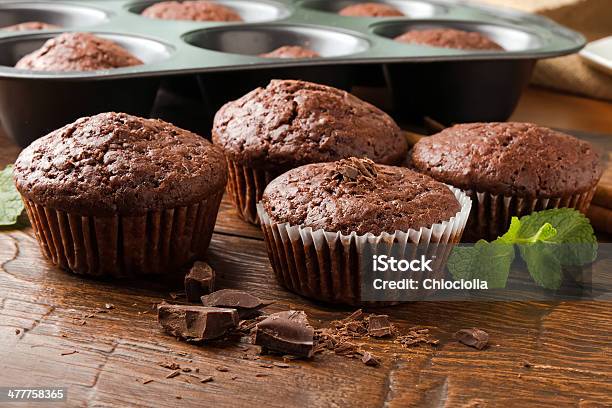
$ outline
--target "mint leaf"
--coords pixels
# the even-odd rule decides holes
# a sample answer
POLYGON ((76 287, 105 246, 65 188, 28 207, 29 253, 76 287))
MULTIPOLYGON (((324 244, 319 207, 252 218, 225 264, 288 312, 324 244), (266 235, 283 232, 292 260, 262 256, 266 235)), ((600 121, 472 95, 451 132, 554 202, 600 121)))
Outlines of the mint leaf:
POLYGON ((452 275, 455 280, 465 279, 466 280, 479 279, 487 281, 488 288, 505 288, 511 265, 514 259, 515 254, 514 245, 498 240, 490 243, 484 240, 480 240, 472 247, 462 247, 458 246, 454 248, 448 261, 447 266, 452 275))
POLYGON ((522 258, 526 264, 529 273, 537 284, 547 289, 556 290, 560 287, 563 276, 561 265, 557 255, 557 244, 552 244, 544 242, 537 242, 535 243, 525 244, 519 245, 519 250, 522 258))
POLYGON ((19 193, 17 191, 14 185, 12 177, 13 165, 8 165, 4 170, 0 171, 0 226, 10 226, 16 224, 19 217, 24 210, 24 206, 19 193))
POLYGON ((549 223, 557 231, 556 235, 545 240, 549 242, 559 244, 556 249, 558 258, 561 265, 583 265, 591 263, 596 259, 597 253, 597 240, 593 229, 588 219, 581 213, 575 209, 563 208, 536 212, 530 215, 522 217, 520 221, 521 227, 518 235, 519 239, 523 239, 532 235, 545 223, 549 223))
POLYGON ((512 217, 510 226, 508 231, 503 235, 496 240, 497 241, 502 242, 508 244, 512 244, 516 241, 519 232, 521 228, 521 223, 518 217, 512 217))
POLYGON ((525 261, 528 271, 536 283, 545 288, 555 290, 559 288, 563 279, 562 265, 583 265, 594 261, 597 254, 597 242, 592 226, 584 215, 573 209, 562 208, 536 212, 521 218, 513 217, 508 232, 491 243, 480 239, 473 247, 455 247, 449 258, 447 265, 454 279, 476 279, 487 280, 489 288, 504 288, 515 256, 514 245, 518 244, 521 258, 525 261))

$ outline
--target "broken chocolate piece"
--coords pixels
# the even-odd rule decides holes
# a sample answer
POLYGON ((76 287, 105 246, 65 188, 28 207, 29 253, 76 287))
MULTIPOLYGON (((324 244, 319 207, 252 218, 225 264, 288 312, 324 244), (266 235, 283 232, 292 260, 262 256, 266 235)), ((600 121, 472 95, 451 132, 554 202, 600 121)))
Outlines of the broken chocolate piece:
POLYGON ((238 323, 238 313, 233 309, 178 305, 161 304, 158 308, 158 320, 160 324, 168 333, 186 340, 197 341, 213 339, 223 336, 231 329, 235 328, 238 323))
POLYGON ((200 298, 204 306, 213 307, 233 308, 237 310, 241 319, 247 319, 258 314, 258 310, 263 307, 270 305, 272 302, 263 300, 243 291, 231 289, 222 289, 200 298))
POLYGON ((363 363, 369 366, 378 366, 380 363, 378 359, 373 355, 369 352, 364 352, 362 359, 363 363))
POLYGON ((185 277, 184 282, 185 289, 187 300, 190 302, 199 302, 201 297, 214 291, 214 286, 215 274, 213 269, 205 262, 195 262, 194 264, 185 277))
POLYGON ((473 347, 479 350, 485 348, 488 343, 489 337, 488 333, 480 329, 476 328, 472 328, 468 329, 462 329, 456 332, 454 336, 460 342, 468 346, 473 347))
POLYGON ((383 337, 392 335, 392 328, 391 324, 387 315, 370 315, 368 322, 368 334, 373 337, 383 337))
POLYGON ((254 344, 259 345, 266 350, 303 357, 312 357, 314 346, 314 330, 308 322, 306 314, 302 311, 285 311, 270 315, 269 317, 256 325, 254 344))

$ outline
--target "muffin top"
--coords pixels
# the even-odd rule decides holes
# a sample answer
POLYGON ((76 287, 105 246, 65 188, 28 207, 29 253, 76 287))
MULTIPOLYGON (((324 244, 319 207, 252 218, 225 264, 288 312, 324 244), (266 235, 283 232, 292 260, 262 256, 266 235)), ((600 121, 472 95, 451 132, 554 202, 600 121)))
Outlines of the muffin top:
POLYGON ((64 33, 45 42, 41 48, 25 56, 16 63, 15 68, 39 71, 87 71, 102 70, 139 65, 144 63, 117 44, 109 40, 87 33, 76 33, 64 33))
POLYGON ((407 32, 395 38, 396 41, 437 47, 458 49, 471 50, 504 50, 501 46, 484 35, 478 32, 472 32, 447 28, 445 29, 435 29, 413 30, 407 32))
POLYGON ((183 2, 175 1, 164 1, 153 4, 142 11, 142 15, 150 18, 170 20, 214 21, 223 22, 238 21, 242 21, 241 16, 231 8, 205 0, 188 0, 183 2))
POLYGON ((164 209, 193 204, 224 188, 228 176, 223 152, 202 137, 159 120, 141 118, 121 113, 104 113, 95 116, 82 118, 35 141, 19 155, 14 168, 14 177, 17 189, 28 199, 40 205, 73 213, 93 215, 138 214, 149 210, 164 209))
POLYGON ((22 31, 45 30, 58 29, 62 27, 55 25, 37 21, 28 21, 30 22, 25 22, 9 26, 3 27, 0 30, 5 31, 22 31))
POLYGON ((393 6, 387 4, 374 2, 368 2, 364 3, 358 3, 342 8, 338 13, 343 16, 360 17, 385 17, 404 16, 404 14, 393 6))
POLYGON ((274 80, 265 88, 258 88, 239 99, 223 106, 215 116, 213 131, 213 141, 224 148, 226 155, 236 161, 263 166, 271 170, 287 169, 310 163, 333 161, 353 156, 366 157, 383 164, 397 164, 403 160, 407 151, 407 142, 393 119, 377 108, 344 91, 331 87, 298 80, 274 80))
POLYGON ((429 175, 440 181, 462 188, 498 194, 532 197, 556 197, 588 191, 596 184, 602 173, 599 156, 590 143, 575 138, 557 131, 527 123, 473 123, 453 126, 433 136, 421 139, 414 147, 410 155, 410 160, 413 167, 419 171, 429 175))
POLYGON ((318 53, 310 49, 304 47, 298 46, 283 46, 267 53, 260 54, 259 56, 265 58, 317 58, 321 56, 318 53))
POLYGON ((383 232, 393 233, 398 230, 418 229, 448 220, 460 212, 460 205, 453 193, 447 186, 429 177, 406 168, 375 164, 370 160, 353 157, 335 162, 310 164, 288 171, 271 182, 265 190, 262 201, 265 211, 273 222, 305 226, 332 232, 341 231, 344 235, 355 231, 359 236, 370 232, 378 236, 383 232))

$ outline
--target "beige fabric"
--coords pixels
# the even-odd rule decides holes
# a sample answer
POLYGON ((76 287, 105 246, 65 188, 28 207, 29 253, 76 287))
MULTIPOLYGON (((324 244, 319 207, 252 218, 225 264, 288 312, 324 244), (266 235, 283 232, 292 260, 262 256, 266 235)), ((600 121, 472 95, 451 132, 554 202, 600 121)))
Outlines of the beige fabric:
MULTIPOLYGON (((589 40, 595 40, 612 34, 612 0, 478 0, 474 3, 485 3, 499 6, 510 7, 529 12, 534 12, 550 18, 563 25, 580 32, 589 40)), ((589 66, 577 55, 563 57, 540 61, 536 67, 532 82, 536 84, 560 90, 601 99, 612 100, 612 76, 589 66)))

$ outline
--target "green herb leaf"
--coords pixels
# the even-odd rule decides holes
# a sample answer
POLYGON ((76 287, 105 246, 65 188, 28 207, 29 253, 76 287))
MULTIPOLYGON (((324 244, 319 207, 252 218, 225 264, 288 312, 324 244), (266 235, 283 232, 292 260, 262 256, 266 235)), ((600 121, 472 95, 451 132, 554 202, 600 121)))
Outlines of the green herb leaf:
POLYGON ((529 273, 536 283, 547 289, 554 290, 559 288, 563 279, 562 269, 557 255, 558 251, 557 249, 558 245, 544 242, 534 242, 536 243, 524 244, 519 245, 519 250, 522 258, 525 262, 529 273))
POLYGON ((447 265, 450 272, 455 280, 465 279, 464 280, 480 279, 486 281, 489 288, 505 288, 511 265, 515 256, 514 246, 498 239, 490 243, 484 240, 480 240, 472 247, 455 247, 449 258, 447 265))
POLYGON ((24 206, 19 193, 17 191, 14 185, 12 177, 13 165, 8 165, 4 170, 0 171, 0 226, 10 226, 16 224, 19 217, 24 210, 24 206))
POLYGON ((479 241, 472 247, 455 247, 449 258, 447 266, 454 279, 481 279, 487 281, 489 288, 505 288, 510 269, 515 257, 514 245, 518 244, 521 258, 525 261, 528 271, 536 283, 545 288, 555 290, 559 288, 563 279, 562 265, 584 265, 594 261, 597 255, 597 242, 592 226, 584 215, 573 209, 562 208, 535 212, 520 219, 513 217, 508 232, 489 244, 486 240, 479 241))
POLYGON ((518 236, 520 240, 533 235, 544 223, 548 223, 558 232, 553 236, 542 240, 554 243, 559 244, 556 249, 558 258, 561 265, 584 265, 592 262, 596 259, 598 246, 596 237, 593 229, 589 221, 583 214, 576 210, 567 208, 561 208, 536 212, 530 215, 522 217, 520 221, 521 227, 518 236))
POLYGON ((510 226, 508 231, 503 235, 496 240, 497 241, 502 242, 508 244, 513 244, 516 240, 518 236, 519 232, 521 228, 521 223, 518 217, 512 217, 510 226))

